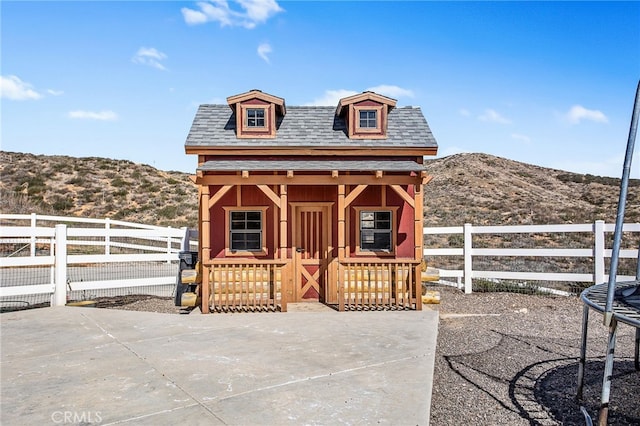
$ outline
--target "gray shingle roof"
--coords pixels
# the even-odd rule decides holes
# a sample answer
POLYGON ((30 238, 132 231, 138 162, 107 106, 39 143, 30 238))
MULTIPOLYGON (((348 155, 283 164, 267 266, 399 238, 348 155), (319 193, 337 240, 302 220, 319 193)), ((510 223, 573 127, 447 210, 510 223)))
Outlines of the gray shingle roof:
POLYGON ((252 160, 214 160, 206 162, 197 169, 203 171, 236 171, 240 170, 257 171, 284 171, 288 170, 299 171, 328 171, 332 170, 345 171, 374 171, 381 170, 385 172, 418 172, 424 170, 424 166, 413 161, 407 160, 350 161, 346 160, 308 161, 268 160, 266 161, 252 160))
POLYGON ((279 125, 275 139, 237 139, 235 132, 235 117, 228 105, 216 105, 206 104, 199 107, 185 143, 186 147, 342 147, 373 148, 436 148, 437 143, 420 108, 406 107, 392 109, 388 116, 387 139, 349 139, 346 134, 346 126, 343 118, 335 116, 335 107, 327 106, 287 106, 287 113, 279 125))

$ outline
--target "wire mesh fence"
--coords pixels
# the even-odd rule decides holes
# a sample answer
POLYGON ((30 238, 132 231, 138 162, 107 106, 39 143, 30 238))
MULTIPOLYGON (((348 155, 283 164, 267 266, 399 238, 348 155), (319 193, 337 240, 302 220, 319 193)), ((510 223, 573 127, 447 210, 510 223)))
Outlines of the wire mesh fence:
POLYGON ((164 228, 107 220, 70 218, 28 215, 0 215, 2 230, 0 234, 0 311, 4 311, 52 305, 54 292, 64 288, 66 301, 84 301, 96 298, 113 298, 136 295, 148 295, 160 297, 173 297, 179 264, 178 254, 191 235, 186 229, 164 228), (55 251, 64 248, 60 257, 55 251), (61 268, 59 258, 64 260, 61 268), (65 273, 59 273, 62 267, 65 273), (59 282, 62 276, 65 282, 59 282))

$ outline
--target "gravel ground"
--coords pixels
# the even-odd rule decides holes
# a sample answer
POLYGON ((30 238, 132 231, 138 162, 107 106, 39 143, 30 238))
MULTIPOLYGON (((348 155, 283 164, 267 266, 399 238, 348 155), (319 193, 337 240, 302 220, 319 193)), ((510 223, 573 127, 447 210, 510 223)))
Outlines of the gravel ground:
MULTIPOLYGON (((435 426, 472 424, 479 425, 586 425, 575 397, 583 305, 577 297, 536 296, 510 293, 477 293, 466 295, 453 288, 437 287, 441 294, 441 304, 425 305, 425 309, 437 309, 440 315, 431 407, 431 424, 435 426)), ((640 425, 640 372, 635 371, 633 361, 634 328, 621 324, 618 331, 609 413, 609 425, 640 425)), ((583 405, 595 421, 598 411, 608 330, 602 323, 602 316, 592 310, 590 314, 583 405)), ((98 300, 98 307, 180 314, 172 299, 145 296, 129 296, 124 298, 98 300)))

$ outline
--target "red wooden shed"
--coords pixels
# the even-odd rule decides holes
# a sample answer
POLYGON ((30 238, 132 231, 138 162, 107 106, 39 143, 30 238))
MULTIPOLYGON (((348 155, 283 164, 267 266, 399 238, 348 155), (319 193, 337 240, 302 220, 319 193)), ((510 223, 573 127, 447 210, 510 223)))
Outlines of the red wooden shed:
POLYGON ((226 98, 228 105, 200 105, 185 144, 186 153, 199 156, 195 179, 199 193, 199 257, 203 275, 199 288, 202 312, 265 309, 286 311, 287 303, 308 301, 330 305, 339 310, 366 309, 421 309, 421 278, 423 211, 423 187, 430 179, 423 167, 423 157, 437 154, 437 144, 420 109, 413 107, 396 108, 395 100, 370 91, 341 99, 337 106, 287 106, 284 99, 256 90, 226 98))

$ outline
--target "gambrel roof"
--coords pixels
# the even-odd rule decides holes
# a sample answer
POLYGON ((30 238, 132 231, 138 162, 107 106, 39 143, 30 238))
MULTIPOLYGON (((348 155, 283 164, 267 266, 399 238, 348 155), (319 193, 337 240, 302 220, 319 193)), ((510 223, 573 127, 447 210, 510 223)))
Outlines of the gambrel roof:
POLYGON ((393 108, 388 114, 388 124, 387 137, 383 139, 350 139, 347 135, 344 117, 336 115, 336 108, 331 106, 288 106, 286 116, 278 118, 276 135, 274 139, 254 138, 237 139, 236 134, 236 120, 235 113, 231 111, 228 105, 218 105, 206 104, 200 106, 196 114, 185 144, 187 153, 196 152, 201 149, 227 147, 234 149, 243 147, 250 148, 284 148, 288 147, 327 148, 359 148, 374 149, 379 148, 390 149, 400 148, 425 149, 425 155, 434 154, 437 149, 437 143, 420 108, 416 107, 393 108))

